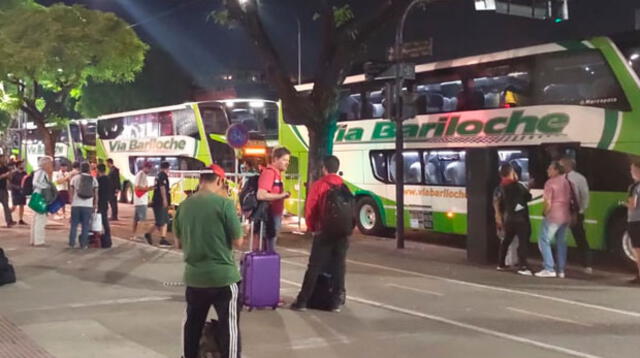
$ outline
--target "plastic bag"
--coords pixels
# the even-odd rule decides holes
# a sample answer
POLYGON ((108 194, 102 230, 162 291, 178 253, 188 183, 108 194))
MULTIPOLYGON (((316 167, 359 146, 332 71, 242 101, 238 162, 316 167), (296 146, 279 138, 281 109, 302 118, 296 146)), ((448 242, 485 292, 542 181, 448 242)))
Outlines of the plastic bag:
POLYGON ((47 203, 41 194, 36 192, 32 194, 28 204, 29 208, 30 208, 35 212, 39 214, 43 214, 47 213, 47 203))
POLYGON ((53 214, 59 211, 65 204, 61 198, 60 196, 57 196, 55 200, 51 203, 48 206, 48 212, 52 214, 53 214))
POLYGON ((517 236, 515 236, 508 249, 507 254, 505 261, 506 266, 516 266, 518 263, 518 257, 517 252, 519 245, 519 240, 517 236))
POLYGON ((98 233, 103 233, 102 217, 100 213, 94 213, 92 217, 91 229, 90 231, 98 233))

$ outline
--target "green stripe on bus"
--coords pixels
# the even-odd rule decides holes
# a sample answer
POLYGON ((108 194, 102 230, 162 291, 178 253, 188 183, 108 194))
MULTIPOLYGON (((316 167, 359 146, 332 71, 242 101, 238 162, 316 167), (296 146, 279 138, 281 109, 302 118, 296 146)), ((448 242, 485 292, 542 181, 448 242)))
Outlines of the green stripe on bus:
POLYGON ((309 146, 304 139, 296 126, 292 125, 291 127, 294 133, 302 144, 307 150, 309 147, 309 146))
POLYGON ((579 41, 561 41, 556 43, 568 50, 582 50, 590 48, 583 43, 579 41))
POLYGON ((597 146, 600 149, 608 149, 610 146, 616 133, 618 121, 618 112, 616 111, 607 109, 605 112, 605 121, 602 136, 597 146))

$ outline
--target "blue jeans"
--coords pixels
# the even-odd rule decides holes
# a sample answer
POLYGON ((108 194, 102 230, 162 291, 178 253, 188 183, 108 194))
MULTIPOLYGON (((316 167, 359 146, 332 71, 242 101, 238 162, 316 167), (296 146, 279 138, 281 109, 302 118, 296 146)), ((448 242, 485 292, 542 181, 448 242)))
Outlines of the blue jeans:
POLYGON ((271 252, 276 252, 277 237, 280 231, 282 224, 282 215, 271 215, 269 219, 271 222, 266 224, 264 228, 266 232, 264 238, 265 242, 265 246, 266 251, 271 252))
POLYGON ((557 272, 564 272, 566 264, 567 253, 566 232, 568 225, 566 224, 558 224, 550 222, 546 219, 543 219, 540 237, 538 243, 539 248, 543 258, 543 262, 545 270, 553 271, 555 266, 553 255, 551 248, 551 243, 554 239, 556 242, 557 268, 557 272))
POLYGON ((77 228, 78 224, 82 224, 81 231, 81 235, 79 241, 81 249, 88 246, 88 237, 93 211, 93 207, 71 207, 71 224, 69 236, 69 246, 74 247, 77 235, 77 228))

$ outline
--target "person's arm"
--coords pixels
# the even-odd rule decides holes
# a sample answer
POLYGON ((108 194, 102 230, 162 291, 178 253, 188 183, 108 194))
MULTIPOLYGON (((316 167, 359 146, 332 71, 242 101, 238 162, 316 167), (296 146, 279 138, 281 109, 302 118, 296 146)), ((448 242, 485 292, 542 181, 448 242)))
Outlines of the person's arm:
POLYGON ((97 211, 98 207, 99 191, 98 193, 99 186, 97 180, 98 179, 93 178, 93 188, 94 192, 93 201, 93 210, 96 211, 97 211))
MULTIPOLYGON (((75 191, 75 181, 72 180, 70 184, 69 191, 69 197, 72 201, 73 200, 75 191)), ((35 180, 34 181, 35 183, 35 180)))
POLYGON ((543 216, 546 216, 549 212, 553 196, 552 189, 547 183, 545 186, 543 197, 543 216))
POLYGON ((278 193, 280 194, 268 192, 273 185, 275 179, 275 174, 274 170, 270 169, 265 169, 260 175, 258 184, 257 199, 263 201, 274 201, 288 198, 290 194, 288 192, 278 193))
POLYGON ((231 242, 231 246, 237 249, 241 249, 244 243, 244 232, 240 221, 234 207, 233 202, 229 200, 225 200, 223 213, 224 215, 224 223, 226 236, 231 242))
POLYGON ((589 189, 588 184, 585 177, 581 177, 581 182, 579 186, 578 184, 578 191, 580 206, 580 211, 583 212, 588 208, 589 204, 589 189))
POLYGON ((501 210, 500 205, 502 198, 502 194, 500 188, 497 188, 493 198, 493 206, 495 214, 496 229, 498 230, 502 230, 503 226, 503 219, 501 210))
POLYGON ((9 177, 13 172, 13 170, 9 170, 11 171, 7 171, 6 173, 0 174, 0 179, 4 179, 9 177))
POLYGON ((322 185, 319 181, 312 184, 308 194, 305 206, 305 220, 307 227, 307 231, 311 232, 315 232, 316 228, 315 224, 317 219, 318 206, 319 200, 320 186, 322 185))

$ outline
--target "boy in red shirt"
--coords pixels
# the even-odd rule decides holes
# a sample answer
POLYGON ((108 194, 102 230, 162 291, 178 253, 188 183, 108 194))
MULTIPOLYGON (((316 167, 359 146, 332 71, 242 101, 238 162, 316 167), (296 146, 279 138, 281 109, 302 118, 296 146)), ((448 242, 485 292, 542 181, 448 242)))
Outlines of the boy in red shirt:
POLYGON ((313 184, 307 197, 305 215, 308 231, 313 233, 313 241, 308 266, 301 289, 295 302, 291 304, 291 309, 299 311, 306 310, 308 302, 315 288, 318 278, 326 267, 330 265, 336 265, 332 270, 335 274, 335 286, 338 292, 329 298, 331 311, 339 312, 342 301, 342 296, 345 291, 345 283, 346 254, 348 247, 348 236, 331 236, 322 226, 326 197, 331 188, 344 186, 342 178, 336 174, 339 169, 339 159, 334 156, 328 156, 323 161, 323 176, 313 184))
POLYGON ((284 209, 284 200, 290 196, 290 192, 284 192, 281 173, 287 170, 290 160, 290 151, 283 146, 274 150, 271 163, 261 173, 258 183, 257 200, 269 202, 269 214, 266 223, 266 231, 265 238, 267 251, 275 252, 278 232, 280 231, 284 209))

